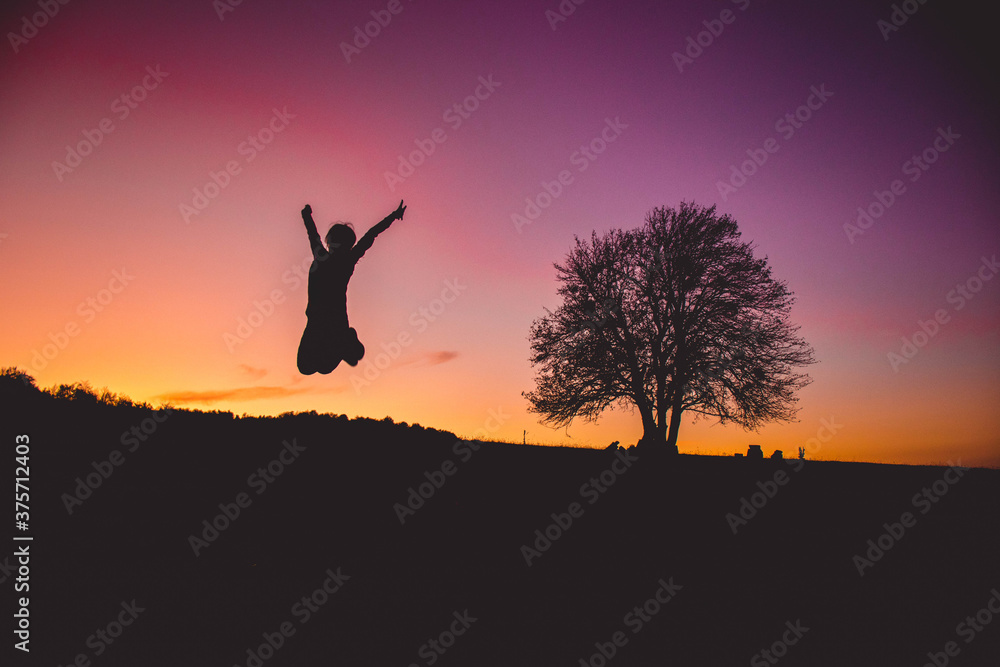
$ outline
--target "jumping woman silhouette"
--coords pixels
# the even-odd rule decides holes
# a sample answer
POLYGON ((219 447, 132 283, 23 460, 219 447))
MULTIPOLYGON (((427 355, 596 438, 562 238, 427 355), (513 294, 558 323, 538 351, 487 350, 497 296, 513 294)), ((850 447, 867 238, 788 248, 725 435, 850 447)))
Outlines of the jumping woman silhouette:
POLYGON ((347 224, 334 224, 326 234, 327 249, 323 245, 313 219, 311 205, 306 205, 301 212, 310 243, 313 257, 308 283, 307 324, 298 348, 297 365, 300 372, 306 375, 318 372, 324 374, 332 372, 342 360, 355 367, 366 351, 359 340, 355 329, 350 327, 347 312, 347 287, 358 261, 372 245, 377 235, 389 228, 394 220, 402 219, 406 208, 401 200, 398 208, 368 231, 357 244, 354 229, 347 224))

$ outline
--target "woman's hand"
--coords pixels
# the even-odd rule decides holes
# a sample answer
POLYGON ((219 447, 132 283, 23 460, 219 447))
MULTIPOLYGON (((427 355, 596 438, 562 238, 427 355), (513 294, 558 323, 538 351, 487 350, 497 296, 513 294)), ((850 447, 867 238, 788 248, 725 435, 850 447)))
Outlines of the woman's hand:
POLYGON ((402 219, 406 208, 403 204, 403 200, 401 200, 399 207, 394 211, 392 215, 395 219, 400 220, 402 219))
POLYGON ((311 216, 312 212, 311 206, 307 204, 302 210, 301 213, 304 218, 308 216, 311 216))

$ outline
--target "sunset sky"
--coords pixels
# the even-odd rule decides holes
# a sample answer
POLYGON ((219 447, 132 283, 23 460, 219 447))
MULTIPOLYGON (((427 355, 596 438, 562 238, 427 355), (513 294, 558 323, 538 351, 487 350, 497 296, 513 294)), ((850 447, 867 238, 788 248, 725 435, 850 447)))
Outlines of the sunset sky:
POLYGON ((535 388, 527 333, 532 321, 559 305, 553 263, 563 260, 576 235, 639 226, 650 209, 692 200, 731 215, 797 297, 791 318, 817 353, 810 386, 801 391, 799 422, 770 425, 756 433, 686 418, 678 440, 681 453, 733 453, 753 443, 791 455, 829 421, 838 427, 812 458, 912 463, 1000 464, 1000 289, 995 76, 988 71, 985 16, 931 2, 895 17, 890 2, 799 3, 752 0, 670 3, 562 2, 504 1, 287 2, 68 2, 48 18, 35 2, 14 2, 0 14, 5 39, 0 58, 0 307, 0 365, 24 368, 43 385, 81 381, 155 403, 256 414, 311 410, 417 422, 473 438, 498 413, 503 423, 489 438, 596 447, 640 437, 639 416, 624 409, 557 431, 540 424, 520 393, 535 388), (310 203, 322 235, 333 221, 352 221, 360 234, 393 210, 401 198, 409 208, 358 264, 348 292, 349 316, 368 352, 360 366, 307 377, 297 374, 294 357, 305 319, 309 248, 299 210, 310 203), (920 348, 904 363, 889 362, 915 334, 920 348), (545 197, 565 169, 561 193, 545 197), (857 228, 859 206, 874 216, 857 228))

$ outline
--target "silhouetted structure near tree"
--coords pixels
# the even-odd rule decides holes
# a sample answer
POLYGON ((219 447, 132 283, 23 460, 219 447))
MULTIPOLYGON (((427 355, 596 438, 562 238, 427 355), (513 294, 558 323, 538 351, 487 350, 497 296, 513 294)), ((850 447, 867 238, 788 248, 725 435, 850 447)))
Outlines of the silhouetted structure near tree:
POLYGON ((308 284, 307 324, 298 347, 297 365, 300 372, 307 375, 318 372, 324 374, 332 372, 342 360, 355 367, 366 351, 358 338, 356 330, 350 327, 347 312, 347 287, 358 261, 372 245, 377 235, 386 230, 394 220, 402 219, 406 207, 401 202, 397 209, 369 230, 357 243, 354 229, 347 224, 334 224, 325 236, 328 247, 324 247, 313 219, 311 205, 306 205, 301 211, 313 255, 308 284))
POLYGON ((563 426, 579 416, 592 420, 613 404, 631 404, 639 409, 644 430, 641 442, 675 453, 682 412, 686 410, 753 429, 766 422, 794 418, 795 391, 809 383, 808 375, 794 373, 794 367, 813 363, 812 351, 787 320, 793 298, 783 282, 773 279, 766 259, 754 258, 752 245, 741 241, 736 221, 693 203, 682 203, 679 209, 657 208, 647 215, 644 227, 627 231, 613 230, 602 236, 593 233, 589 243, 579 240, 562 265, 556 264, 563 304, 553 313, 534 322, 531 329, 532 364, 542 367, 535 391, 524 394, 545 422, 563 426))

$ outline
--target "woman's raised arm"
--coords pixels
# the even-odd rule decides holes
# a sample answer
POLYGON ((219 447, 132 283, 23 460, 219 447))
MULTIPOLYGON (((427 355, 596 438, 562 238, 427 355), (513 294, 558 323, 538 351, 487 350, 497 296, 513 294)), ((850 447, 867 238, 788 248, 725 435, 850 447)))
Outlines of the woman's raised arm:
POLYGON ((302 210, 301 213, 307 232, 314 260, 320 261, 326 257, 327 252, 318 233, 315 222, 312 217, 312 211, 311 206, 307 204, 302 210))
POLYGON ((393 221, 402 218, 406 208, 401 200, 399 207, 388 216, 368 230, 368 231, 356 244, 352 252, 356 261, 361 258, 372 245, 377 235, 389 228, 393 221))

